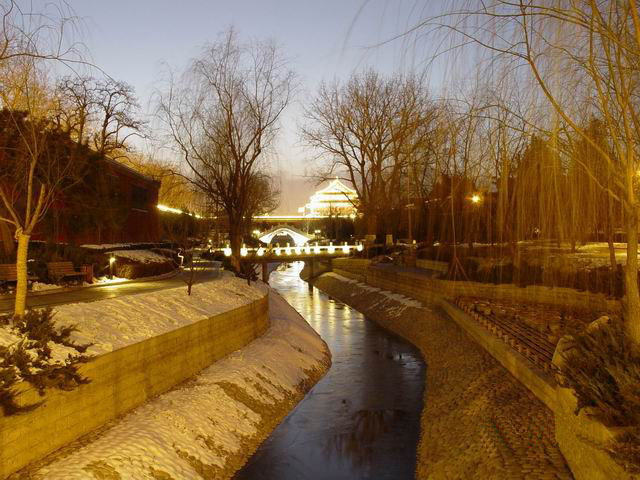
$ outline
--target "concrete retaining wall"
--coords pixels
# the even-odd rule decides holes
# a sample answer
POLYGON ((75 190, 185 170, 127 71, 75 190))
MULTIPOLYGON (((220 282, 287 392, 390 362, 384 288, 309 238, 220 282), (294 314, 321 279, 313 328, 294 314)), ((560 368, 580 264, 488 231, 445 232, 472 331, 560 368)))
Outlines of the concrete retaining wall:
POLYGON ((29 413, 8 417, 0 417, 0 478, 3 478, 101 426, 193 376, 217 360, 242 347, 263 334, 269 327, 268 296, 249 304, 95 358, 80 368, 80 373, 92 381, 70 392, 48 391, 43 398, 28 384, 20 384, 18 401, 24 404, 45 400, 44 404, 29 413))
POLYGON ((587 291, 583 292, 568 288, 537 286, 530 286, 522 288, 512 284, 491 284, 475 282, 454 281, 435 279, 412 271, 399 272, 382 268, 369 267, 370 260, 341 258, 333 260, 333 271, 340 274, 346 272, 353 275, 345 275, 380 288, 394 290, 420 300, 431 303, 439 298, 454 299, 459 296, 476 297, 497 300, 508 300, 518 302, 533 302, 619 313, 622 309, 619 301, 609 299, 602 294, 595 294, 587 291))
POLYGON ((364 281, 371 286, 403 294, 431 305, 440 305, 450 317, 554 413, 558 446, 577 480, 603 480, 614 478, 622 480, 640 478, 640 476, 627 474, 602 448, 614 435, 616 429, 609 428, 581 414, 575 415, 577 400, 572 390, 559 387, 553 378, 532 366, 529 361, 478 325, 465 313, 448 301, 458 296, 469 296, 500 300, 509 300, 523 302, 535 302, 619 312, 620 303, 608 299, 602 295, 565 288, 533 287, 522 288, 506 284, 498 285, 469 282, 456 282, 432 279, 415 273, 364 267, 350 259, 342 259, 334 265, 334 272, 353 279, 364 281))

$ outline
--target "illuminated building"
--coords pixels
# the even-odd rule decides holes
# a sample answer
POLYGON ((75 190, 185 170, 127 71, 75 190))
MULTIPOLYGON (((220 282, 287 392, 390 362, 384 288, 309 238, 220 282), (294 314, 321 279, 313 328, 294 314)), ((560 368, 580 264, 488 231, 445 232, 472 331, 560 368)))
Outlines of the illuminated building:
POLYGON ((356 211, 354 204, 357 204, 358 196, 356 191, 348 187, 339 180, 334 179, 325 187, 315 192, 310 198, 310 202, 299 209, 299 212, 305 216, 315 217, 332 215, 347 216, 355 215, 356 211))

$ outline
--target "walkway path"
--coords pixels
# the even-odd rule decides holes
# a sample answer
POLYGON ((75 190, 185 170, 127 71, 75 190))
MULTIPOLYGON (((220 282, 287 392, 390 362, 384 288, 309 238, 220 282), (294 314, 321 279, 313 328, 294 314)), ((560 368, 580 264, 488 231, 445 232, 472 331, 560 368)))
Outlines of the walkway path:
MULTIPOLYGON (((186 286, 185 281, 188 277, 188 272, 181 272, 173 277, 155 280, 141 280, 122 284, 97 286, 93 288, 81 288, 27 297, 27 306, 31 308, 53 306, 70 303, 90 302, 122 296, 171 288, 186 286)), ((0 313, 12 312, 14 304, 14 297, 0 298, 0 313)), ((206 268, 203 272, 198 272, 196 280, 210 279, 217 274, 212 268, 206 268)))

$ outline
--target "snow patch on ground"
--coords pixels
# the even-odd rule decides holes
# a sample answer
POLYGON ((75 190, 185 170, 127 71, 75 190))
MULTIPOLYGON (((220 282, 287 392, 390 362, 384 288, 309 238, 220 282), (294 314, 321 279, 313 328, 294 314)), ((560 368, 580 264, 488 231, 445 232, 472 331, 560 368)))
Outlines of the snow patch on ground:
POLYGON ((50 284, 39 282, 36 281, 31 284, 32 291, 43 291, 62 288, 59 285, 55 284, 50 284))
POLYGON ((295 393, 298 385, 308 377, 304 370, 320 367, 326 360, 326 345, 310 326, 279 296, 272 292, 270 296, 271 327, 265 335, 238 351, 213 364, 187 384, 161 396, 129 413, 89 444, 75 448, 68 454, 39 469, 31 478, 72 480, 91 478, 91 472, 97 465, 112 475, 104 478, 149 479, 157 478, 150 469, 167 474, 167 478, 186 479, 201 479, 192 462, 186 460, 189 456, 208 466, 215 466, 226 472, 223 477, 230 476, 228 461, 233 455, 250 455, 241 451, 248 438, 258 435, 263 417, 246 404, 229 394, 229 389, 223 386, 231 384, 244 390, 252 399, 271 404, 284 401, 286 395, 295 393))
POLYGON ((111 279, 107 276, 104 277, 94 278, 93 284, 108 284, 127 281, 131 280, 123 277, 117 277, 115 276, 111 279))
POLYGON ((186 287, 180 287, 142 294, 124 296, 94 302, 63 305, 55 308, 55 319, 58 324, 67 325, 75 325, 78 329, 71 337, 76 343, 83 344, 94 343, 87 351, 88 354, 101 354, 121 348, 244 305, 263 297, 266 293, 266 288, 260 284, 247 285, 245 280, 227 274, 220 279, 194 284, 190 297, 186 292, 186 287))
POLYGON ((109 252, 109 254, 115 256, 117 261, 118 258, 130 260, 139 263, 165 263, 170 260, 165 256, 159 254, 148 250, 116 250, 109 252))
MULTIPOLYGON (((390 302, 397 302, 399 305, 387 308, 388 314, 392 316, 400 316, 404 310, 409 307, 419 308, 423 307, 422 303, 418 301, 400 294, 395 293, 370 286, 366 284, 353 279, 348 278, 333 272, 329 272, 322 275, 336 279, 340 281, 356 285, 361 290, 369 292, 378 292, 385 297, 371 306, 373 306, 390 302)), ((360 293, 352 290, 350 296, 358 295, 360 293)))
POLYGON ((98 250, 106 250, 114 248, 125 248, 131 246, 131 244, 129 243, 119 243, 117 244, 87 244, 81 245, 82 248, 98 250))

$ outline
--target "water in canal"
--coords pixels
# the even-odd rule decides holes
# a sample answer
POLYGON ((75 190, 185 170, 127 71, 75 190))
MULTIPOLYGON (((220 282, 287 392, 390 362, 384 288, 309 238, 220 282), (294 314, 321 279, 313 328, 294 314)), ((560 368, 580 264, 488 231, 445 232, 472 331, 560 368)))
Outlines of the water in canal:
POLYGON ((287 269, 272 272, 270 282, 325 340, 332 353, 332 366, 328 372, 265 441, 243 469, 237 473, 236 479, 275 480, 414 479, 420 418, 422 408, 425 367, 419 353, 412 345, 382 329, 355 310, 328 297, 299 278, 302 263, 297 263, 287 269))

